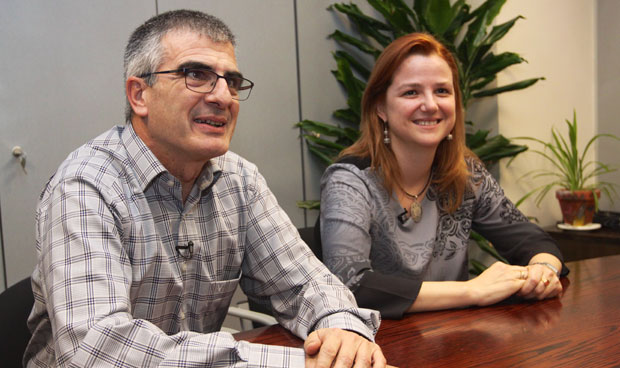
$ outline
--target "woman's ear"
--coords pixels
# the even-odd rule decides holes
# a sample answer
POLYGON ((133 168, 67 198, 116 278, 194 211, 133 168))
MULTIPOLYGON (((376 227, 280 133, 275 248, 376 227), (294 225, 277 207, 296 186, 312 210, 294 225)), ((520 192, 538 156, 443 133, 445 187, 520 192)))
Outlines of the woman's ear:
POLYGON ((148 114, 148 108, 145 97, 145 91, 148 86, 145 81, 141 78, 132 76, 127 79, 126 84, 126 93, 128 101, 135 115, 142 117, 146 117, 148 114))
POLYGON ((385 107, 383 102, 379 102, 376 106, 376 113, 380 119, 384 122, 387 122, 387 116, 385 113, 385 107))

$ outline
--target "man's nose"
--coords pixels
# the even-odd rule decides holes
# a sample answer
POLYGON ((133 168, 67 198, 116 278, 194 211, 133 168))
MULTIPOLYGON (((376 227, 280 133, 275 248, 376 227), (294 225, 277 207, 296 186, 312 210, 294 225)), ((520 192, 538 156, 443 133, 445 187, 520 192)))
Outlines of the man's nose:
POLYGON ((214 89, 209 93, 205 94, 205 100, 210 103, 214 103, 223 108, 229 105, 232 101, 232 95, 228 86, 227 81, 223 78, 218 78, 215 83, 214 89))

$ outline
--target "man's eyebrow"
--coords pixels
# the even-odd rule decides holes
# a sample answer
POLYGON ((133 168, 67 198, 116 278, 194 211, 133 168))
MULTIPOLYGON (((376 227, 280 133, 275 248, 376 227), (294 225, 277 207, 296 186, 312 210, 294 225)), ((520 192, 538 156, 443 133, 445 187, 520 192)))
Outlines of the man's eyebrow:
MULTIPOLYGON (((183 63, 178 66, 178 69, 188 68, 191 69, 203 69, 211 71, 214 71, 212 67, 209 65, 205 64, 201 62, 193 61, 190 61, 183 63)), ((235 71, 227 71, 224 76, 228 76, 243 77, 242 73, 235 71)))
POLYGON ((178 66, 178 69, 186 68, 197 69, 201 69, 212 70, 214 69, 210 66, 206 64, 199 62, 193 61, 189 61, 184 63, 183 63, 178 66))

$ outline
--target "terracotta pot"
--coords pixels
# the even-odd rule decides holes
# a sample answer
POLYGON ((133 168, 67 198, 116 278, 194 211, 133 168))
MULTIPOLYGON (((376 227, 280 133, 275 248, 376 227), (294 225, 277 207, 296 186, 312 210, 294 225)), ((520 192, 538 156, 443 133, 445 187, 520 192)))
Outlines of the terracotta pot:
MULTIPOLYGON (((593 218, 595 211, 595 204, 593 194, 591 190, 582 190, 572 191, 565 189, 556 190, 556 197, 559 201, 563 217, 563 223, 575 226, 583 226, 592 223, 593 218)), ((600 190, 596 189, 595 191, 598 198, 600 198, 600 190)))

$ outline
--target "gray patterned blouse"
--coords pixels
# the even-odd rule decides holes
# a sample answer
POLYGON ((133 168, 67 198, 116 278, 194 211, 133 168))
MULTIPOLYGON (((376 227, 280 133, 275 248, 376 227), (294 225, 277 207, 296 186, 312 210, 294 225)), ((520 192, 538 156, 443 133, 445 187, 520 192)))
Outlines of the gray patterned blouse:
POLYGON ((552 238, 539 227, 529 221, 504 194, 502 189, 482 164, 468 159, 471 174, 470 186, 473 190, 468 191, 459 209, 451 215, 438 207, 435 187, 431 185, 422 201, 423 215, 419 223, 400 215, 405 212, 395 196, 390 196, 383 186, 380 177, 370 169, 368 160, 349 157, 328 167, 321 180, 321 212, 320 219, 323 261, 354 293, 360 306, 380 310, 383 318, 400 318, 417 296, 423 281, 468 280, 468 241, 471 230, 475 230, 491 241, 496 249, 513 264, 526 265, 533 255, 544 252, 552 254, 562 260, 561 254, 552 238))

